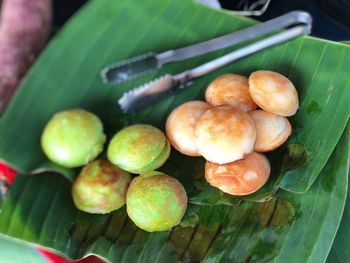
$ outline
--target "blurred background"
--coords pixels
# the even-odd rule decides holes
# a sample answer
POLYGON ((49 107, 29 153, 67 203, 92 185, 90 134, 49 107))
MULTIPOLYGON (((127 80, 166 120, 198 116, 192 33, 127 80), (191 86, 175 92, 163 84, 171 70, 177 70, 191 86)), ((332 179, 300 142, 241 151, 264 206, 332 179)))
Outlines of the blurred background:
POLYGON ((254 16, 256 20, 264 21, 283 14, 292 10, 301 10, 308 11, 312 16, 314 21, 312 35, 337 41, 350 40, 350 0, 331 0, 333 1, 325 0, 289 0, 285 1, 271 0, 259 0, 261 1, 253 0, 218 0, 221 4, 222 8, 241 11, 245 10, 254 14, 254 10, 260 10, 264 12, 255 12, 258 16, 254 16))
MULTIPOLYGON (((220 7, 231 11, 235 14, 246 15, 258 20, 263 21, 276 17, 292 10, 304 10, 309 12, 312 16, 314 20, 312 35, 332 40, 341 41, 350 40, 350 0, 306 0, 286 0, 282 1, 278 0, 197 0, 196 1, 211 5, 216 8, 220 7)), ((56 30, 63 25, 68 18, 76 12, 87 0, 54 0, 54 24, 56 30)))

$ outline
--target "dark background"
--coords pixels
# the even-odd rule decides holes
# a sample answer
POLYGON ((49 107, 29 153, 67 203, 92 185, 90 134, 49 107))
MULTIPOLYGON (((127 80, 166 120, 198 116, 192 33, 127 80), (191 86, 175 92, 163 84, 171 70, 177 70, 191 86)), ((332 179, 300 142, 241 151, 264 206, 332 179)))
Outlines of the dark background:
MULTIPOLYGON (((272 0, 267 10, 262 16, 254 17, 255 19, 263 21, 270 19, 292 10, 304 10, 309 12, 313 18, 313 28, 312 35, 332 40, 341 41, 350 40, 350 0, 272 0)), ((76 12, 87 0, 54 0, 54 27, 56 30, 60 28, 70 16, 76 12)), ((233 10, 238 10, 242 7, 238 6, 241 0, 219 0, 223 8, 233 10)), ((253 2, 258 0, 249 0, 253 2)))
MULTIPOLYGON (((350 0, 272 0, 266 12, 261 16, 255 18, 259 20, 264 21, 283 14, 292 10, 304 10, 310 13, 313 18, 313 28, 312 35, 328 39, 340 41, 345 40, 350 40, 350 0)), ((236 9, 241 7, 237 4, 241 1, 233 0, 219 0, 223 8, 230 9, 236 9)), ((257 0, 250 0, 253 2, 257 0)))

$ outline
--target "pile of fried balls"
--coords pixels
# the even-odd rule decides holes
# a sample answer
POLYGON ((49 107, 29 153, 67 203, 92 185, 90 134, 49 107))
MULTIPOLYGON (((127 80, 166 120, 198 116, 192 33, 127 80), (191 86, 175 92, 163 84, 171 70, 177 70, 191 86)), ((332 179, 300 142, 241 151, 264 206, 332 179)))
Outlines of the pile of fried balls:
POLYGON ((205 92, 205 101, 192 101, 184 103, 173 110, 166 121, 166 134, 172 146, 183 154, 191 156, 202 156, 206 159, 205 170, 205 177, 208 183, 226 193, 239 196, 253 193, 260 189, 268 180, 270 173, 270 164, 268 160, 262 153, 271 151, 277 148, 285 142, 291 134, 292 129, 287 117, 294 115, 299 107, 298 95, 294 86, 290 80, 277 72, 262 70, 252 73, 248 78, 234 74, 226 74, 217 78, 210 83, 205 92))
POLYGON ((179 224, 187 208, 187 195, 183 186, 177 179, 156 170, 164 164, 170 155, 171 145, 182 154, 190 156, 202 156, 206 159, 205 170, 205 177, 208 183, 231 195, 248 195, 260 189, 268 180, 270 173, 270 165, 268 159, 261 153, 271 151, 283 144, 291 134, 291 126, 287 118, 295 114, 299 106, 298 95, 294 86, 287 78, 276 72, 260 70, 252 73, 248 78, 233 74, 225 74, 212 81, 206 90, 205 101, 189 101, 175 108, 168 117, 166 123, 166 134, 156 127, 146 124, 135 124, 117 131, 108 143, 106 150, 106 158, 101 157, 106 141, 102 121, 94 113, 78 108, 64 110, 53 115, 46 125, 41 136, 41 146, 46 156, 53 162, 63 167, 72 168, 83 167, 72 185, 72 195, 75 206, 83 212, 104 214, 118 209, 126 205, 127 214, 137 226, 146 231, 166 231, 179 224))

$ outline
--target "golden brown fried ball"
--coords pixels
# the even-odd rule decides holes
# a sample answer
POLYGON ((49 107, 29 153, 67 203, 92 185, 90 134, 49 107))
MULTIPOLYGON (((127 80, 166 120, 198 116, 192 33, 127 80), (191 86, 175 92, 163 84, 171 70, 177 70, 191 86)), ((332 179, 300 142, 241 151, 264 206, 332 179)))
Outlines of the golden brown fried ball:
POLYGON ((208 183, 213 186, 218 188, 224 192, 233 195, 247 195, 255 192, 261 188, 268 180, 270 173, 270 164, 268 160, 264 155, 254 152, 245 157, 245 159, 221 165, 210 162, 206 162, 205 167, 205 177, 208 183))
POLYGON ((284 76, 276 72, 264 70, 260 70, 252 73, 249 78, 249 90, 250 94, 254 101, 259 107, 268 112, 283 116, 291 116, 295 114, 299 106, 298 94, 294 86, 290 80, 284 76))
POLYGON ((208 103, 213 106, 225 105, 229 105, 234 106, 245 112, 251 111, 256 109, 257 107, 250 95, 249 91, 248 80, 246 77, 234 74, 224 74, 211 82, 206 90, 205 94, 205 98, 208 103))
POLYGON ((186 155, 193 156, 200 156, 196 147, 194 139, 194 127, 196 123, 198 118, 207 110, 212 107, 210 105, 202 101, 191 101, 181 105, 174 109, 168 117, 166 123, 166 135, 171 145, 180 152, 186 155))
POLYGON ((271 151, 277 148, 285 142, 291 134, 292 128, 290 123, 287 118, 271 113, 260 110, 255 110, 257 111, 252 111, 248 113, 255 123, 257 135, 255 147, 255 151, 260 152, 266 152, 271 151))
POLYGON ((244 158, 245 156, 253 151, 256 138, 256 129, 253 121, 248 114, 232 106, 218 106, 210 109, 205 112, 198 118, 194 132, 196 145, 199 153, 207 160, 216 163, 222 164, 232 162, 244 158))

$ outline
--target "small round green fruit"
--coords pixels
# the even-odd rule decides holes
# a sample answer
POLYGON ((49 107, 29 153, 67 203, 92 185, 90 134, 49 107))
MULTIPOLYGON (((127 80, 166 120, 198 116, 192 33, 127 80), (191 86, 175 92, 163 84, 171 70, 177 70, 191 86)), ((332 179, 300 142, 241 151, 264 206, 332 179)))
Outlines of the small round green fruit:
POLYGON ((41 145, 44 152, 51 161, 64 167, 73 168, 81 166, 86 164, 97 157, 102 151, 106 138, 103 132, 103 128, 101 120, 95 115, 87 111, 80 109, 70 109, 54 114, 53 116, 48 122, 45 127, 41 137, 41 145))
POLYGON ((108 147, 107 155, 109 160, 124 170, 134 173, 139 174, 154 170, 162 166, 169 157, 170 153, 170 145, 162 131, 157 128, 150 125, 136 124, 138 125, 132 125, 121 130, 114 135, 108 147))
POLYGON ((179 224, 185 212, 187 205, 187 196, 185 190, 179 181, 163 173, 152 171, 139 176, 133 179, 127 193, 127 212, 132 221, 140 228, 148 232, 161 231, 166 231, 179 224))
POLYGON ((90 213, 104 214, 120 208, 126 203, 126 193, 131 180, 131 175, 127 172, 122 170, 118 167, 105 160, 97 160, 90 163, 84 167, 75 181, 72 188, 72 193, 74 204, 79 210, 90 213))

